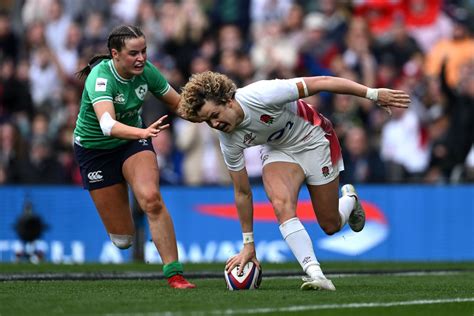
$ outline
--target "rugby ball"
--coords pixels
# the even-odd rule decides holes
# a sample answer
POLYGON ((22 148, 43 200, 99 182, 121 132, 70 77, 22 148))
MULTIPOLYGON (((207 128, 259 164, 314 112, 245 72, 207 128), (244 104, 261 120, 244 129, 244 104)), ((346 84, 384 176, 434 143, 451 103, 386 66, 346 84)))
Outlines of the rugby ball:
POLYGON ((249 290, 258 289, 261 283, 262 277, 262 273, 261 268, 257 268, 257 267, 253 262, 249 262, 244 266, 243 273, 240 277, 238 274, 238 265, 230 271, 224 271, 225 280, 228 290, 249 290))

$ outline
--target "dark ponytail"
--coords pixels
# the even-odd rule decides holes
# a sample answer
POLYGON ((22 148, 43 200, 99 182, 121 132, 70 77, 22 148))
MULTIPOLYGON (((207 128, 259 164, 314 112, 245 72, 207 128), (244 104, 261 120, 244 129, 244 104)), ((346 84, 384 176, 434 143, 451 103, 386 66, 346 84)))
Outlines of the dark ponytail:
POLYGON ((106 54, 101 54, 103 55, 97 55, 90 59, 90 60, 86 66, 76 73, 76 77, 81 80, 82 80, 88 76, 92 69, 92 66, 99 61, 100 61, 104 59, 111 59, 111 56, 106 54))
POLYGON ((112 53, 112 49, 119 51, 125 46, 125 40, 132 38, 144 37, 143 33, 138 27, 129 25, 123 25, 115 28, 109 35, 107 41, 107 46, 109 54, 96 55, 91 59, 85 67, 76 73, 76 76, 81 80, 88 76, 91 71, 93 66, 98 62, 104 59, 111 59, 112 53))

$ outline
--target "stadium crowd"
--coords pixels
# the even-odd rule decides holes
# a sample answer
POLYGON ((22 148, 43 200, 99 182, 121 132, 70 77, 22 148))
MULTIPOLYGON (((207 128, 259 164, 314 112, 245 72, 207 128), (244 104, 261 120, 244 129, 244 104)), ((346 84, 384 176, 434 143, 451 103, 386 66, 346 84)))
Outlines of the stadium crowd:
MULTIPOLYGON (((210 70, 223 72, 241 86, 257 80, 303 76, 330 75, 348 78, 372 87, 381 86, 408 91, 413 102, 408 110, 394 110, 391 116, 367 99, 322 93, 307 100, 333 122, 342 144, 346 171, 341 174, 341 183, 454 183, 474 181, 474 54, 473 20, 474 1, 410 0, 383 1, 301 0, 114 0, 104 1, 82 0, 7 0, 0 3, 0 184, 81 184, 80 174, 72 153, 72 140, 83 83, 74 75, 97 52, 107 53, 106 36, 112 28, 120 24, 138 25, 146 34, 148 59, 158 67, 177 91, 185 84, 190 74, 210 70)), ((216 133, 205 126, 175 118, 153 97, 144 102, 143 113, 145 123, 150 124, 163 114, 170 114, 172 128, 153 139, 159 163, 162 184, 202 185, 225 185, 230 181, 222 159, 216 133)), ((259 153, 254 150, 245 153, 248 171, 253 181, 260 182, 259 153)))

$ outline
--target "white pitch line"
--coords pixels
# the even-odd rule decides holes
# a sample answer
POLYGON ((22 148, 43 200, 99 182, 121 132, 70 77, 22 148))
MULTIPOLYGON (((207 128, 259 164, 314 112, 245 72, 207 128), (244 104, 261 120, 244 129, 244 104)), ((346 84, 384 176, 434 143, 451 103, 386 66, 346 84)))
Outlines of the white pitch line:
POLYGON ((474 302, 474 297, 468 298, 453 298, 429 300, 415 300, 409 301, 387 302, 352 303, 344 304, 323 304, 315 305, 293 306, 274 308, 235 309, 201 311, 188 312, 190 313, 168 311, 164 312, 144 313, 133 313, 105 314, 108 316, 175 316, 188 315, 197 316, 213 314, 214 315, 227 315, 250 314, 263 314, 274 313, 295 312, 328 309, 338 309, 361 308, 388 307, 397 306, 420 305, 440 304, 445 303, 451 303, 474 302))

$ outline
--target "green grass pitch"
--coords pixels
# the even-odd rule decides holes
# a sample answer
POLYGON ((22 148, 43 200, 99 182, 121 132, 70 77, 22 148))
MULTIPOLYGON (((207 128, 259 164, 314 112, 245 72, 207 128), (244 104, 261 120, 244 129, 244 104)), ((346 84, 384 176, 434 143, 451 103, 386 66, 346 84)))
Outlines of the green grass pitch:
POLYGON ((301 272, 296 264, 275 264, 263 263, 263 281, 260 289, 253 291, 230 291, 226 289, 223 276, 223 264, 185 264, 186 271, 198 288, 191 290, 179 290, 168 288, 161 274, 161 266, 144 264, 102 265, 0 264, 0 316, 13 315, 65 315, 156 316, 193 315, 319 315, 425 315, 430 316, 461 315, 474 316, 474 263, 383 263, 365 262, 342 263, 323 263, 323 269, 338 289, 334 292, 312 291, 299 291, 301 272), (63 280, 6 280, 10 276, 63 276, 63 280), (143 276, 124 279, 119 277, 132 272, 143 276), (101 279, 101 275, 115 275, 118 279, 101 279), (89 276, 84 279, 69 280, 68 276, 89 276))

